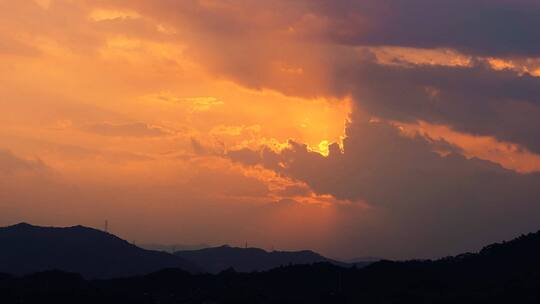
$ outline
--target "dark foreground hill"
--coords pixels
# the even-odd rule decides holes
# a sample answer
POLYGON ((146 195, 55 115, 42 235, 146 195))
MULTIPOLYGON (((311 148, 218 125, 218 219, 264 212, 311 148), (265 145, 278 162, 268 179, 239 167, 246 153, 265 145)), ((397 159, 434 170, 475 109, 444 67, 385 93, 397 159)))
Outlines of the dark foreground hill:
POLYGON ((88 281, 75 274, 52 272, 35 274, 18 278, 0 274, 0 303, 215 303, 540 303, 540 233, 520 237, 512 241, 488 246, 477 254, 466 254, 434 261, 416 261, 400 262, 382 261, 363 268, 350 267, 346 268, 327 263, 281 267, 264 272, 240 273, 228 270, 216 275, 206 274, 192 274, 176 269, 163 270, 149 275, 121 279, 88 281))
POLYGON ((15 274, 25 274, 48 270, 58 270, 79 273, 88 278, 108 278, 150 273, 166 268, 178 267, 188 271, 196 271, 197 267, 181 258, 167 253, 145 250, 137 247, 111 234, 97 230, 80 226, 61 228, 38 227, 27 224, 20 224, 12 226, 0 228, 0 272, 15 274))
POLYGON ((220 247, 206 248, 198 250, 180 251, 175 252, 176 255, 185 259, 191 261, 212 273, 217 273, 227 269, 231 268, 239 272, 245 272, 262 271, 267 270, 281 266, 318 263, 323 262, 327 262, 342 266, 347 266, 346 264, 324 257, 319 254, 309 250, 299 251, 276 251, 268 252, 262 249, 256 248, 245 248, 231 247, 226 245, 220 247))

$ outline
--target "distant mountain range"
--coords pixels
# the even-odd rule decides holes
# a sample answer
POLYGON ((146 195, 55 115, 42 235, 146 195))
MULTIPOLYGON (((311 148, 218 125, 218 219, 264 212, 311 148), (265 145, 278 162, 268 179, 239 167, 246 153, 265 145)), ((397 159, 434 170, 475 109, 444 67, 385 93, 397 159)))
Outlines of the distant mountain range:
MULTIPOLYGON (((177 269, 166 269, 148 275, 108 280, 86 280, 76 274, 51 271, 19 277, 0 274, 0 303, 122 303, 307 303, 455 303, 539 303, 540 296, 540 232, 519 237, 511 241, 487 246, 478 253, 469 253, 437 260, 417 260, 400 262, 380 261, 363 268, 355 267, 343 267, 327 262, 304 265, 284 266, 261 272, 242 273, 229 270, 215 275, 190 273, 177 269)), ((215 252, 228 251, 245 254, 253 249, 219 247, 209 250, 215 252)), ((271 253, 258 253, 264 256, 271 253)))
POLYGON ((199 265, 207 271, 213 273, 217 273, 230 268, 240 272, 264 271, 281 266, 326 262, 341 266, 348 266, 345 263, 330 259, 312 251, 307 250, 301 251, 273 251, 269 252, 258 248, 241 248, 226 245, 219 247, 207 248, 196 250, 178 251, 173 254, 199 265))
MULTIPOLYGON (((327 258, 309 250, 292 252, 280 251, 269 252, 256 248, 239 248, 227 246, 177 251, 172 254, 159 249, 169 249, 157 247, 158 251, 143 249, 136 246, 111 234, 98 230, 81 226, 62 228, 40 227, 22 223, 12 226, 0 228, 0 272, 15 274, 19 275, 50 270, 58 270, 82 274, 86 278, 110 278, 146 274, 166 268, 177 268, 191 272, 200 272, 217 273, 231 268, 239 272, 263 271, 282 266, 326 262, 340 266, 348 266, 348 264, 327 258)), ((364 266, 369 263, 357 263, 357 265, 364 266)))
POLYGON ((142 249, 106 232, 81 226, 77 226, 65 228, 39 227, 23 223, 12 226, 0 228, 0 272, 16 274, 24 274, 48 270, 59 270, 79 273, 88 278, 108 278, 150 273, 165 268, 179 268, 193 273, 201 270, 198 266, 178 256, 166 253, 142 249))

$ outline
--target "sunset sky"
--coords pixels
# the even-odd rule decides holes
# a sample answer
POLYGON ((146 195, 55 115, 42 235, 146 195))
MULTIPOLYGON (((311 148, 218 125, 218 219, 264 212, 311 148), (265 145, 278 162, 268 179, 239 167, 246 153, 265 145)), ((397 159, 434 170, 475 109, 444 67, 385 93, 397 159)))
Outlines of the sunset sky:
POLYGON ((50 226, 84 225, 101 229, 106 219, 112 233, 135 243, 242 245, 288 250, 311 249, 336 258, 371 256, 390 258, 436 257, 477 250, 484 245, 540 229, 540 1, 534 0, 129 0, 0 0, 0 227, 21 222, 50 226))

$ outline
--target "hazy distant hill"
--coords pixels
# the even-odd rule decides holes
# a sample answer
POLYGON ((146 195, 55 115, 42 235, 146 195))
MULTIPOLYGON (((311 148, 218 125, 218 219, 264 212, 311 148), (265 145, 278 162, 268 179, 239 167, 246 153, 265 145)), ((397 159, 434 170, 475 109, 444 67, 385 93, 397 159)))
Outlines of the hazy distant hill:
POLYGON ((200 266, 211 273, 217 273, 226 269, 231 268, 237 271, 242 272, 263 271, 285 265, 311 264, 321 262, 329 262, 333 264, 345 266, 345 264, 322 256, 312 251, 307 250, 290 252, 284 251, 276 251, 268 252, 262 249, 256 248, 242 248, 226 246, 207 248, 196 250, 178 251, 174 254, 200 266))
POLYGON ((54 269, 79 273, 88 278, 106 278, 149 273, 165 268, 177 267, 190 271, 196 271, 197 267, 181 258, 167 253, 146 250, 135 246, 111 234, 97 230, 80 226, 61 228, 38 227, 23 223, 17 225, 0 228, 0 272, 16 274, 23 274, 54 269))
POLYGON ((140 244, 139 247, 149 250, 160 251, 170 252, 172 253, 177 251, 196 250, 212 247, 210 245, 206 244, 173 244, 169 245, 161 244, 140 244))

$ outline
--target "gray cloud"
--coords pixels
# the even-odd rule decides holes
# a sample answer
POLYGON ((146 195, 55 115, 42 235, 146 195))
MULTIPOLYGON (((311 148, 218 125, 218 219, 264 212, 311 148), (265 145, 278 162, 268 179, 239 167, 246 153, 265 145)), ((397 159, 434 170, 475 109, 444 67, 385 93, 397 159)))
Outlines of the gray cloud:
POLYGON ((417 65, 380 65, 369 59, 362 59, 351 65, 337 67, 333 79, 336 94, 347 94, 351 91, 359 106, 374 116, 407 122, 426 121, 431 123, 448 125, 458 131, 480 135, 490 135, 502 140, 520 144, 536 152, 540 152, 540 122, 538 118, 540 114, 540 78, 527 75, 519 75, 509 70, 495 71, 482 62, 477 62, 471 67, 457 67, 417 65))
POLYGON ((316 5, 317 12, 331 21, 326 36, 339 43, 358 45, 383 46, 400 46, 420 48, 449 48, 476 55, 501 56, 538 56, 540 52, 540 43, 536 29, 540 26, 540 4, 533 0, 448 0, 442 1, 420 0, 392 0, 383 2, 375 0, 343 0, 333 1, 319 0, 316 5))

